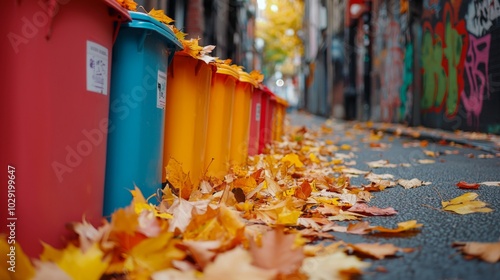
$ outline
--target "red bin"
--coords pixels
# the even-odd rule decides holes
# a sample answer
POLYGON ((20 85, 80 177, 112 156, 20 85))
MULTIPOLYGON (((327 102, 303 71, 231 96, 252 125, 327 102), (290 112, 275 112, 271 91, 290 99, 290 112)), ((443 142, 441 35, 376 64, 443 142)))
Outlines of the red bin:
MULTIPOLYGON (((0 220, 15 223, 15 244, 20 244, 29 256, 35 257, 43 250, 40 240, 57 247, 63 245, 66 224, 75 221, 81 221, 83 217, 90 222, 100 222, 102 216, 109 104, 111 60, 113 43, 120 22, 130 20, 129 13, 113 0, 71 0, 43 1, 27 0, 23 1, 5 1, 0 12, 3 24, 1 45, 2 61, 0 65, 4 90, 1 96, 0 127, 2 134, 0 146, 1 164, 4 173, 3 178, 7 178, 8 173, 10 181, 5 180, 1 183, 10 187, 2 191, 0 197, 2 207, 0 220)), ((14 233, 4 225, 0 231, 10 236, 14 233)))

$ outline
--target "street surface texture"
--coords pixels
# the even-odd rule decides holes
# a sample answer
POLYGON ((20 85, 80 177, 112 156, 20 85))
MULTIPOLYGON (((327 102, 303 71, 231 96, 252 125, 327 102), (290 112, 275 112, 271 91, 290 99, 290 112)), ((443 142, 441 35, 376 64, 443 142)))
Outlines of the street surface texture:
MULTIPOLYGON (((387 237, 382 234, 370 235, 359 235, 333 232, 336 239, 351 243, 391 243, 399 247, 417 248, 414 252, 402 254, 398 257, 379 260, 369 260, 372 264, 360 277, 360 279, 441 279, 445 280, 474 279, 500 279, 500 262, 492 264, 476 259, 468 260, 451 245, 455 242, 498 242, 500 238, 500 186, 482 186, 473 192, 479 193, 479 199, 487 203, 494 212, 461 215, 441 210, 441 201, 452 199, 469 191, 457 188, 456 184, 461 181, 472 183, 488 181, 500 181, 500 157, 485 156, 485 152, 479 149, 445 145, 430 142, 426 147, 404 147, 404 144, 421 140, 385 134, 381 142, 390 146, 384 150, 372 148, 362 141, 366 136, 366 131, 353 129, 355 122, 334 122, 332 134, 324 138, 333 140, 337 145, 346 144, 353 146, 356 164, 351 167, 368 171, 372 169, 365 163, 383 159, 395 164, 410 164, 410 167, 382 168, 375 169, 377 174, 387 173, 395 175, 395 179, 408 179, 417 178, 423 181, 429 181, 433 184, 410 189, 405 189, 399 186, 375 193, 370 205, 382 208, 393 207, 399 212, 396 216, 379 216, 365 218, 369 223, 389 227, 395 227, 396 223, 409 220, 416 220, 424 225, 420 231, 387 237), (418 160, 431 158, 423 152, 424 149, 438 154, 433 164, 419 164, 418 160), (445 154, 446 149, 458 154, 445 154)), ((291 126, 305 126, 310 129, 318 129, 325 120, 321 118, 301 113, 290 113, 289 117, 291 126)), ((351 178, 351 185, 368 184, 362 176, 351 178)))

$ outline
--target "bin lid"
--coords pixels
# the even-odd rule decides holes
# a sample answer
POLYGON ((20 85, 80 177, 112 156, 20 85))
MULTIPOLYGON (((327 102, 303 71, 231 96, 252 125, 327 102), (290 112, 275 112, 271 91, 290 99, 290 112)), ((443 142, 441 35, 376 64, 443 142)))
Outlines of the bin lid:
POLYGON ((239 81, 244 82, 250 83, 251 84, 255 87, 259 86, 256 80, 252 78, 250 74, 242 70, 241 70, 238 72, 239 76, 239 81))
POLYGON ((233 76, 234 78, 239 79, 240 77, 239 73, 232 67, 226 64, 221 63, 217 63, 217 69, 216 73, 218 73, 233 76))
POLYGON ((165 37, 174 44, 177 50, 183 49, 182 43, 178 40, 172 30, 162 23, 145 13, 129 11, 130 17, 131 15, 132 21, 124 24, 127 26, 134 28, 140 28, 152 30, 157 32, 165 37))
POLYGON ((121 6, 120 5, 116 0, 103 0, 103 2, 114 10, 119 17, 120 20, 124 22, 131 21, 131 17, 127 10, 121 6))

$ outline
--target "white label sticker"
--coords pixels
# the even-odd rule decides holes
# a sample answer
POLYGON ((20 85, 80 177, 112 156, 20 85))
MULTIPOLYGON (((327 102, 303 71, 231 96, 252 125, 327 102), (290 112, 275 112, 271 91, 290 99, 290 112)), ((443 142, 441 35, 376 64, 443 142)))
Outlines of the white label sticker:
POLYGON ((165 109, 166 97, 166 76, 165 72, 158 70, 157 83, 157 108, 164 109, 165 109))
POLYGON ((108 94, 108 50, 107 48, 96 43, 95 42, 87 41, 86 70, 87 77, 86 82, 87 91, 99 93, 106 95, 108 94))
POLYGON ((258 123, 260 121, 261 117, 261 105, 262 104, 258 103, 256 105, 256 112, 255 119, 258 123))

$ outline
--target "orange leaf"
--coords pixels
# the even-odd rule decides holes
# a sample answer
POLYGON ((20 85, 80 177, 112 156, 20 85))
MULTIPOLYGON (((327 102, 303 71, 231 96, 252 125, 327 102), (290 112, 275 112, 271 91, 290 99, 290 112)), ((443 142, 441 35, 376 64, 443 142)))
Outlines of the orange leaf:
POLYGON ((373 226, 372 231, 377 231, 387 233, 399 233, 404 231, 413 230, 417 229, 423 226, 422 224, 418 224, 416 220, 409 220, 409 221, 398 223, 398 227, 395 229, 391 229, 379 226, 374 227, 373 226))
POLYGON ((306 200, 310 195, 312 191, 312 189, 308 181, 304 181, 296 191, 295 190, 294 196, 300 199, 306 200))
POLYGON ((131 0, 116 0, 116 2, 120 4, 123 7, 128 10, 132 11, 136 11, 137 3, 135 1, 131 0))
POLYGON ((500 242, 493 243, 473 242, 456 242, 452 245, 459 248, 458 249, 468 256, 475 257, 479 258, 490 263, 500 262, 500 242))
POLYGON ((461 189, 479 189, 480 184, 476 183, 468 183, 464 181, 461 181, 457 183, 456 186, 461 189))
POLYGON ((261 246, 259 247, 254 240, 251 239, 250 247, 250 251, 253 257, 255 265, 262 268, 275 270, 283 274, 290 274, 297 270, 300 266, 304 258, 303 249, 301 248, 293 248, 296 237, 294 234, 285 234, 282 227, 279 227, 271 231, 266 232, 261 239, 261 246))
POLYGON ((386 216, 393 215, 397 214, 397 212, 394 208, 390 207, 386 208, 371 207, 364 203, 357 203, 347 210, 353 212, 370 215, 377 216, 386 216))
POLYGON ((356 252, 378 259, 383 259, 388 256, 394 256, 398 252, 404 252, 406 253, 411 252, 415 249, 411 248, 403 248, 397 247, 392 244, 366 243, 360 243, 356 244, 349 244, 348 246, 356 252))

